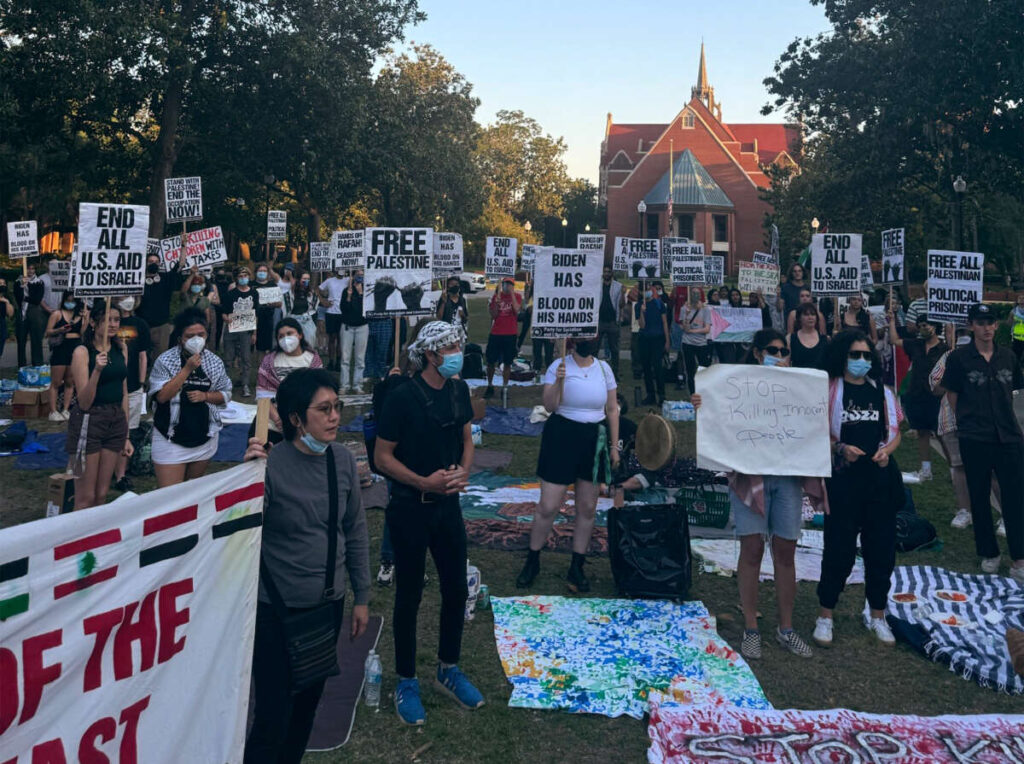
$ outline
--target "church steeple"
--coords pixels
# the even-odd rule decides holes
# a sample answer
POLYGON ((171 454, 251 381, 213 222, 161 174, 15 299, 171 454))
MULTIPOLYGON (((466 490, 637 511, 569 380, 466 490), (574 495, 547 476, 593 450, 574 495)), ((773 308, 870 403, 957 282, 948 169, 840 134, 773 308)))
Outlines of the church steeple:
POLYGON ((705 105, 711 113, 721 120, 721 106, 715 101, 714 94, 714 88, 710 86, 708 78, 704 45, 703 40, 701 46, 699 66, 697 78, 697 83, 691 90, 691 98, 695 98, 705 105))
POLYGON ((695 92, 702 95, 708 92, 709 88, 706 67, 705 50, 703 40, 701 46, 699 67, 695 92))

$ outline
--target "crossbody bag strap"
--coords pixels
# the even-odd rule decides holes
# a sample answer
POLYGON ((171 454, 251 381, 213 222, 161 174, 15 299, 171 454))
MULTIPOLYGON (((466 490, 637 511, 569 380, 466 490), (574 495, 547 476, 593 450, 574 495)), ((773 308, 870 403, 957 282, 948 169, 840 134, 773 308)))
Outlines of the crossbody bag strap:
POLYGON ((337 480, 336 461, 334 454, 334 445, 328 447, 326 455, 327 461, 328 494, 329 498, 328 546, 323 595, 324 600, 331 600, 334 596, 334 580, 337 550, 337 536, 339 505, 339 497, 337 480))

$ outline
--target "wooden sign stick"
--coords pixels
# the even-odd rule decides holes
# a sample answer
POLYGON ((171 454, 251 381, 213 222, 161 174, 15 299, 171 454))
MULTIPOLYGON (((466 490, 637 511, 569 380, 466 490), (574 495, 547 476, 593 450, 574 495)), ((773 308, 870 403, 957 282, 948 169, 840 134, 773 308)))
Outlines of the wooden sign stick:
POLYGON ((266 444, 268 440, 269 418, 271 402, 271 398, 261 398, 257 400, 256 424, 254 435, 261 444, 266 444))

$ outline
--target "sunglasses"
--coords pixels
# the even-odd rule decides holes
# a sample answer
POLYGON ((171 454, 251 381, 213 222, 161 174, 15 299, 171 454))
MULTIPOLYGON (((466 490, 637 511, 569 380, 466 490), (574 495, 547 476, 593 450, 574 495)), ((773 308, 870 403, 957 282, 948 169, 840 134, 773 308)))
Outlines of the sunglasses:
POLYGON ((770 355, 774 356, 778 355, 784 358, 790 356, 790 349, 783 347, 772 346, 768 346, 764 348, 764 352, 770 355))
POLYGON ((311 410, 316 411, 325 416, 331 416, 332 411, 340 415, 344 407, 344 401, 338 400, 332 404, 327 403, 314 407, 310 407, 306 410, 311 410))
POLYGON ((872 355, 871 351, 848 351, 848 359, 855 359, 872 360, 872 355))

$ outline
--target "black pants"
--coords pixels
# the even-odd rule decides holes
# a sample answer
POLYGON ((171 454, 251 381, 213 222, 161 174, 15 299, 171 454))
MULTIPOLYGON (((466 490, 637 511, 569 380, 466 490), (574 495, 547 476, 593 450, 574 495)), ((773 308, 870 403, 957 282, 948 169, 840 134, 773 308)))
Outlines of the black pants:
MULTIPOLYGON (((325 682, 320 682, 294 695, 290 692, 288 666, 283 625, 271 605, 261 601, 257 608, 253 661, 253 679, 255 686, 254 721, 245 746, 244 760, 245 764, 297 764, 302 758, 325 682)), ((335 601, 335 630, 340 631, 345 599, 335 601)))
POLYGON ((882 610, 886 608, 891 576, 895 563, 895 518, 899 507, 893 500, 896 463, 890 458, 889 466, 883 470, 870 463, 848 467, 826 481, 830 512, 824 518, 824 548, 817 594, 822 608, 834 609, 855 562, 857 534, 861 535, 861 548, 865 571, 866 598, 871 609, 882 610))
POLYGON ((634 380, 640 380, 643 374, 642 355, 640 348, 639 332, 631 332, 630 342, 631 362, 631 369, 634 380))
POLYGON ((548 339, 532 339, 532 350, 533 368, 537 371, 546 371, 547 367, 553 362, 554 344, 552 340, 548 339))
POLYGON ((620 327, 617 321, 601 321, 599 324, 598 345, 599 349, 606 346, 608 351, 608 361, 616 378, 618 378, 619 372, 620 340, 620 327))
POLYGON ((396 588, 393 616, 393 631, 395 647, 395 669, 400 678, 416 677, 416 623, 422 593, 427 550, 430 550, 438 572, 441 596, 440 630, 438 658, 442 663, 455 664, 459 661, 464 623, 465 606, 468 595, 466 572, 466 535, 458 497, 448 497, 436 503, 413 502, 400 495, 394 495, 386 510, 386 520, 394 552, 396 588))
POLYGON ((976 551, 980 558, 994 558, 1001 555, 994 530, 990 500, 991 478, 993 471, 1000 485, 1002 513, 1005 524, 1010 555, 1013 560, 1024 560, 1024 476, 1024 448, 1019 444, 1003 444, 959 438, 960 449, 970 500, 976 551))
POLYGON ((665 339, 663 335, 650 335, 640 334, 639 341, 647 398, 654 398, 656 392, 658 397, 664 398, 665 383, 662 368, 662 363, 665 347, 665 339))
POLYGON ((16 326, 17 351, 19 367, 27 365, 26 350, 26 344, 31 348, 31 361, 33 366, 44 365, 43 342, 48 315, 41 306, 29 304, 25 316, 16 326))
POLYGON ((711 349, 707 345, 701 346, 696 346, 684 344, 681 347, 688 387, 690 395, 693 395, 695 391, 695 376, 698 365, 705 366, 710 366, 711 358, 711 349))

